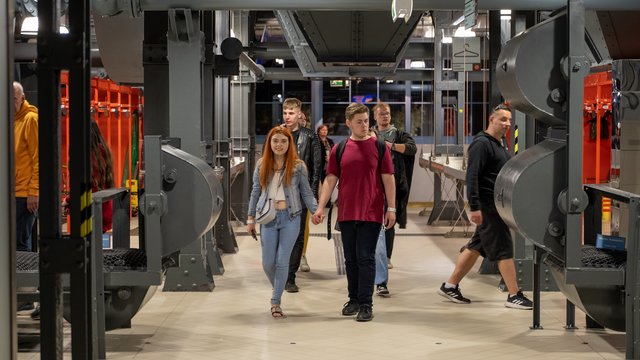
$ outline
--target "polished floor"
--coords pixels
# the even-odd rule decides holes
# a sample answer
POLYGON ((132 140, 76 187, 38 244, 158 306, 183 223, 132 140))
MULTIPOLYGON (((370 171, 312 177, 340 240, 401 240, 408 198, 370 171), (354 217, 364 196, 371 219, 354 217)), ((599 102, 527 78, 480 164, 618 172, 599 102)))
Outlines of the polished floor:
MULTIPOLYGON (((226 274, 215 277, 216 288, 213 292, 199 293, 157 292, 133 320, 132 328, 112 331, 107 334, 107 359, 168 359, 185 360, 218 359, 240 360, 245 359, 307 360, 320 359, 555 359, 624 359, 624 333, 585 330, 583 313, 576 313, 578 330, 564 330, 564 300, 561 293, 542 293, 542 330, 529 330, 533 312, 504 308, 505 294, 498 290, 499 278, 495 275, 478 275, 476 267, 461 285, 462 292, 473 301, 471 305, 459 305, 446 301, 435 292, 452 270, 456 255, 465 238, 447 238, 443 236, 451 227, 426 227, 426 218, 418 216, 418 209, 412 209, 408 229, 398 230, 392 261, 394 267, 390 272, 390 298, 374 297, 374 320, 367 323, 358 323, 351 317, 340 316, 341 307, 346 300, 346 278, 336 273, 333 241, 320 236, 311 236, 307 255, 312 272, 299 274, 300 293, 284 293, 282 307, 288 318, 278 320, 271 318, 269 311, 270 286, 261 268, 259 244, 246 234, 237 236, 239 253, 222 255, 226 274)), ((26 315, 19 315, 20 359, 40 359, 37 338, 33 334, 38 325, 26 315)), ((65 328, 66 358, 71 358, 69 351, 69 324, 65 328)), ((326 232, 326 225, 312 227, 311 233, 326 232)))

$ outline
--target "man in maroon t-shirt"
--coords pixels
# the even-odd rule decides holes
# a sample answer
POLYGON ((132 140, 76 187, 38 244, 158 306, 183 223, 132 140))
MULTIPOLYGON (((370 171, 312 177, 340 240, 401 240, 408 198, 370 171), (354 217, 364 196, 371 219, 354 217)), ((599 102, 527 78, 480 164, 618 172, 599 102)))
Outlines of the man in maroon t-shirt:
POLYGON ((338 218, 343 242, 348 285, 349 300, 342 309, 342 314, 346 316, 357 315, 356 321, 369 321, 373 318, 372 307, 372 298, 375 274, 375 250, 378 237, 383 223, 387 229, 395 225, 395 190, 394 169, 390 153, 386 147, 379 170, 378 149, 375 138, 369 135, 369 110, 365 105, 358 103, 351 103, 345 111, 346 124, 351 133, 343 152, 340 166, 338 166, 335 154, 337 146, 332 149, 327 168, 327 176, 322 188, 317 211, 313 214, 313 223, 319 223, 324 217, 324 209, 336 184, 339 179, 338 218), (384 212, 385 194, 388 206, 386 213, 384 212))

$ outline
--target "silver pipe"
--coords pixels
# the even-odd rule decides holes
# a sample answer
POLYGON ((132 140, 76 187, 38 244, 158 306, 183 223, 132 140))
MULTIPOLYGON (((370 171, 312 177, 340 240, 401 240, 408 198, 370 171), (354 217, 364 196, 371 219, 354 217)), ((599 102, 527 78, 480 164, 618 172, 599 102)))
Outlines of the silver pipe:
MULTIPOLYGON (((273 42, 271 43, 266 43, 258 44, 249 50, 249 55, 258 58, 266 60, 279 58, 287 60, 294 59, 294 57, 290 47, 287 43, 283 42, 277 43, 273 42)), ((407 48, 403 55, 403 59, 429 59, 433 58, 433 43, 429 42, 410 42, 407 46, 407 48)))
MULTIPOLYGON (((195 10, 221 10, 225 9, 236 10, 331 10, 390 11, 390 0, 307 0, 303 1, 297 0, 173 0, 134 0, 133 8, 137 7, 143 10, 165 10, 178 7, 189 7, 195 10), (135 6, 136 2, 140 6, 135 6)), ((524 10, 554 10, 568 5, 566 0, 479 0, 477 9, 482 10, 497 10, 501 9, 524 10)), ((596 10, 640 10, 640 2, 625 0, 584 0, 585 8, 596 10)), ((413 10, 447 10, 464 9, 466 0, 413 0, 413 10)))
MULTIPOLYGON (((308 0, 302 1, 294 0, 165 0, 93 0, 93 10, 97 13, 94 15, 113 16, 123 12, 135 17, 140 17, 143 11, 165 11, 172 8, 190 8, 195 10, 300 10, 342 11, 349 10, 372 11, 390 11, 389 0, 308 0)), ((567 0, 479 0, 477 10, 497 10, 501 9, 524 10, 554 10, 566 6, 567 0)), ((614 11, 631 10, 640 10, 640 1, 620 0, 584 0, 585 9, 614 11)), ((415 0, 413 4, 413 11, 434 10, 464 10, 465 0, 415 0)))
MULTIPOLYGON (((395 73, 384 77, 384 79, 403 81, 433 81, 433 70, 429 69, 397 69, 395 73)), ((305 77, 298 68, 264 68, 264 80, 306 80, 310 77, 305 77)), ((361 77, 380 78, 380 73, 375 70, 359 70, 350 69, 343 72, 330 74, 320 72, 311 79, 328 77, 341 78, 361 77)))
POLYGON ((264 78, 265 74, 265 68, 261 65, 257 64, 244 52, 243 51, 240 55, 239 59, 241 63, 248 67, 251 72, 255 75, 257 80, 261 80, 264 78))

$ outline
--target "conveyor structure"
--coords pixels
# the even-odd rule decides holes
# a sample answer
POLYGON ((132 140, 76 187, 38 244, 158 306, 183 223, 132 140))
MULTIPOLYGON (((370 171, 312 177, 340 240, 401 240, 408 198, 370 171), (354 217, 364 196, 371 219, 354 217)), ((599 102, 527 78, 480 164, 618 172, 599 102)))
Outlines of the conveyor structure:
MULTIPOLYGON (((584 7, 582 1, 569 1, 569 6, 550 19, 527 30, 507 43, 499 57, 496 70, 499 88, 507 101, 516 109, 532 116, 550 126, 545 140, 514 157, 504 167, 497 178, 494 199, 499 212, 507 224, 534 243, 534 301, 533 328, 540 328, 540 283, 539 268, 543 262, 549 267, 560 289, 567 298, 567 328, 574 327, 573 305, 577 306, 598 323, 608 328, 627 333, 627 359, 637 359, 640 353, 640 321, 636 315, 640 306, 637 294, 639 277, 637 265, 640 254, 638 248, 638 205, 639 195, 602 185, 583 186, 581 177, 582 155, 582 93, 584 77, 591 67, 585 55, 584 7), (626 237, 626 251, 611 251, 598 249, 594 246, 596 235, 602 231, 600 205, 603 196, 628 204, 628 223, 626 237)), ((636 112, 634 103, 621 101, 618 105, 618 114, 636 112)))
MULTIPOLYGON (((93 229, 101 229, 102 202, 113 200, 113 236, 112 249, 102 249, 102 234, 98 231, 93 233, 95 263, 104 263, 98 273, 103 274, 104 293, 97 291, 99 298, 104 296, 104 308, 100 310, 101 301, 97 303, 98 312, 104 312, 104 329, 108 330, 130 326, 130 321, 163 281, 164 274, 170 263, 169 256, 197 240, 212 228, 219 216, 222 205, 222 187, 213 169, 201 159, 169 145, 161 145, 160 137, 146 136, 145 141, 145 190, 140 200, 140 210, 144 218, 144 228, 140 232, 139 248, 131 247, 129 235, 129 192, 125 189, 108 189, 93 194, 93 229)), ((16 257, 17 269, 17 281, 19 288, 35 288, 39 286, 38 253, 18 252, 16 257)), ((65 317, 69 316, 69 309, 65 309, 65 317)), ((28 299, 30 295, 24 294, 24 299, 28 299)), ((204 266, 201 262, 193 266, 204 266)), ((68 278, 63 283, 68 284, 68 278)))

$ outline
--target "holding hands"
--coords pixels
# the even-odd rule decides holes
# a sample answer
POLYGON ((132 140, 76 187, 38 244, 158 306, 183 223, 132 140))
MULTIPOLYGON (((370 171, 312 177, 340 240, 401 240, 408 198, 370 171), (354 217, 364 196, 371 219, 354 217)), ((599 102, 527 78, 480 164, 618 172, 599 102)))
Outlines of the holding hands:
POLYGON ((312 216, 312 223, 315 225, 322 223, 325 217, 324 212, 324 207, 318 207, 316 211, 312 216))

